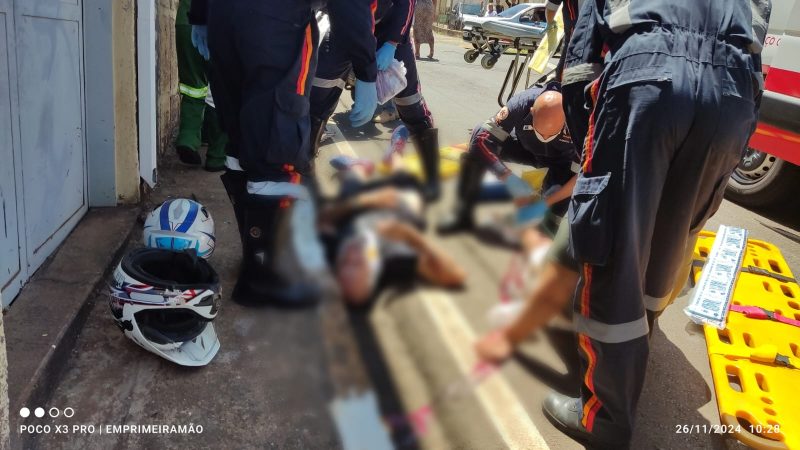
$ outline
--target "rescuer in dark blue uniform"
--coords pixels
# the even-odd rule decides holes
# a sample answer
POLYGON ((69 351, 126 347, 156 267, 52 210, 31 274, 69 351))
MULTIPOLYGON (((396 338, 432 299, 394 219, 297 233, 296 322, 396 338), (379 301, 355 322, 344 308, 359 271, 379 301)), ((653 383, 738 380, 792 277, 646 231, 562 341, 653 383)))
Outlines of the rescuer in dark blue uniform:
MULTIPOLYGON (((621 448, 630 440, 646 370, 649 348, 648 333, 658 315, 666 307, 678 273, 685 273, 698 231, 719 206, 728 177, 738 163, 756 123, 757 106, 763 84, 760 56, 771 8, 770 0, 670 0, 585 0, 568 51, 562 80, 565 97, 581 95, 591 109, 583 148, 582 167, 569 208, 570 251, 580 265, 581 278, 574 300, 574 318, 582 362, 581 396, 573 399, 553 392, 544 403, 545 413, 560 429, 594 446, 621 448)), ((576 121, 586 113, 575 111, 576 121)), ((567 97, 564 104, 578 104, 567 97)))
POLYGON ((370 121, 376 105, 375 82, 377 71, 375 61, 375 40, 372 34, 372 16, 369 0, 209 0, 195 0, 189 19, 194 25, 192 38, 201 53, 210 56, 213 91, 221 122, 230 139, 227 149, 226 172, 222 178, 233 204, 243 244, 243 268, 234 293, 234 299, 247 303, 268 302, 295 305, 314 303, 320 296, 319 280, 325 269, 324 255, 315 230, 313 200, 306 184, 310 177, 310 135, 309 97, 315 72, 317 47, 319 39, 315 14, 325 3, 332 23, 353 67, 356 78, 356 106, 350 116, 354 122, 370 121))
POLYGON ((549 210, 544 225, 550 228, 544 231, 553 236, 561 217, 565 214, 576 175, 580 168, 578 155, 565 123, 558 83, 554 83, 544 87, 532 87, 512 97, 495 117, 475 127, 470 140, 469 151, 463 158, 458 184, 456 205, 451 214, 438 224, 438 231, 444 234, 471 229, 474 225, 473 211, 480 192, 482 179, 487 168, 500 179, 505 179, 512 173, 502 160, 537 167, 547 167, 548 171, 542 188, 543 192, 554 191, 545 201, 549 210))
MULTIPOLYGON (((433 119, 422 94, 414 54, 409 35, 414 15, 415 0, 374 0, 375 16, 375 35, 377 42, 377 56, 378 70, 384 70, 395 59, 405 64, 407 85, 393 100, 402 121, 408 127, 422 160, 426 180, 424 191, 426 200, 436 200, 439 196, 439 164, 438 131, 433 126, 433 119)), ((321 46, 319 64, 311 95, 311 114, 316 146, 327 121, 333 113, 344 86, 352 64, 347 52, 347 43, 340 38, 338 29, 332 29, 329 36, 321 46)))

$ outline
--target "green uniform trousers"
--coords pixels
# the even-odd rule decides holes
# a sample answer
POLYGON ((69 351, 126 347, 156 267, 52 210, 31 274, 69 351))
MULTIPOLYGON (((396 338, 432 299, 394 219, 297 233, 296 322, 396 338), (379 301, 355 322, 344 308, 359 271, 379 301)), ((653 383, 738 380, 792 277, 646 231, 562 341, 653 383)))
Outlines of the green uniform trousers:
POLYGON ((187 14, 190 8, 191 0, 180 0, 176 18, 176 44, 181 100, 180 121, 179 130, 176 142, 176 147, 185 147, 197 152, 203 139, 209 144, 206 159, 206 167, 216 168, 224 166, 225 160, 225 147, 227 143, 227 135, 222 131, 214 108, 206 104, 206 97, 209 91, 207 74, 208 64, 192 44, 191 39, 191 32, 192 26, 188 21, 187 14))

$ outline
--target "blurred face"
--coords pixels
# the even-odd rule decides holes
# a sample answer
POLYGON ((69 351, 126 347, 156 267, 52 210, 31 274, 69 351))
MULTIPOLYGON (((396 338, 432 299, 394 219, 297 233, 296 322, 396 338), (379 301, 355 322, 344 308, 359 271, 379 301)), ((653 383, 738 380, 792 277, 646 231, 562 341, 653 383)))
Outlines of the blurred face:
POLYGON ((362 304, 368 300, 372 291, 375 276, 374 271, 378 270, 369 258, 375 257, 369 253, 372 251, 362 237, 354 237, 344 243, 340 248, 336 263, 336 278, 346 302, 353 304, 362 304))

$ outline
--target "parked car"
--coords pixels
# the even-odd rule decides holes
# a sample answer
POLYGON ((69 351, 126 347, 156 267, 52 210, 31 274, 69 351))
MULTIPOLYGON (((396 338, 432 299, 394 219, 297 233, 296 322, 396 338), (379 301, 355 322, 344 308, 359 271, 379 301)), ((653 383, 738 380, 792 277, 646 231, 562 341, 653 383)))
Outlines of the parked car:
POLYGON ((481 13, 481 6, 478 4, 471 4, 460 2, 454 5, 447 15, 448 29, 461 30, 464 24, 465 20, 471 20, 480 17, 481 13))
POLYGON ((765 89, 761 102, 758 126, 740 163, 730 178, 726 193, 729 199, 746 206, 779 205, 797 201, 800 190, 800 57, 800 0, 772 0, 773 8, 762 55, 765 77, 765 89))
POLYGON ((495 16, 489 17, 477 16, 465 18, 463 23, 462 32, 462 38, 466 41, 473 41, 473 32, 478 35, 482 34, 482 24, 488 21, 501 20, 508 20, 518 22, 522 21, 533 22, 532 17, 536 11, 544 18, 544 5, 540 3, 522 3, 506 9, 495 16))

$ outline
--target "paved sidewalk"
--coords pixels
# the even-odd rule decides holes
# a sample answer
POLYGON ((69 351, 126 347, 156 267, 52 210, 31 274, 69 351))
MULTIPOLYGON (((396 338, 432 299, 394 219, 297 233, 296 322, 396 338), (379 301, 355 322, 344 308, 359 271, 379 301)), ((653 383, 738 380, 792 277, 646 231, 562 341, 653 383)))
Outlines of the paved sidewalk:
POLYGON ((113 261, 124 249, 136 221, 139 207, 94 208, 81 220, 63 244, 27 283, 4 317, 8 362, 8 376, 11 438, 17 442, 19 425, 24 422, 18 413, 22 407, 34 408, 45 404, 53 388, 52 383, 63 373, 72 350, 92 307, 90 300, 105 287, 105 278, 113 261))
MULTIPOLYGON (((96 293, 90 313, 72 352, 63 378, 54 382, 54 393, 46 405, 76 410, 73 418, 27 419, 25 423, 59 425, 96 425, 95 433, 42 434, 36 439, 26 438, 25 448, 59 449, 218 448, 338 448, 341 444, 336 422, 341 419, 329 410, 333 401, 339 404, 359 395, 368 397, 370 387, 342 306, 333 294, 317 309, 294 311, 265 308, 245 308, 231 301, 229 297, 239 269, 240 245, 232 210, 218 175, 173 164, 171 154, 168 163, 160 165, 160 184, 151 197, 154 203, 170 197, 196 195, 215 218, 217 247, 209 262, 218 270, 222 283, 223 305, 215 324, 221 343, 220 352, 206 368, 180 367, 145 351, 123 336, 111 319, 103 292, 96 293), (151 425, 202 426, 202 434, 109 434, 96 431, 106 425, 151 425)), ((141 232, 139 226, 128 247, 140 247, 141 232)))

